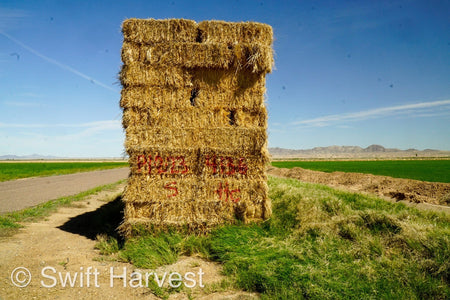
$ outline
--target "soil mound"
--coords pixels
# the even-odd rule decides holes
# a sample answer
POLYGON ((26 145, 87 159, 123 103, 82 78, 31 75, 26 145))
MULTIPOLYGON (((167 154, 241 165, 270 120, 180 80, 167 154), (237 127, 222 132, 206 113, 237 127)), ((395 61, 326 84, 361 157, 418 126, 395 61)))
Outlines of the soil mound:
POLYGON ((268 170, 268 174, 278 176, 293 178, 306 182, 323 184, 328 186, 344 188, 352 191, 369 193, 384 197, 388 197, 399 201, 404 200, 416 203, 426 203, 442 205, 450 205, 450 184, 446 183, 429 182, 407 179, 388 177, 390 176, 381 176, 369 174, 357 173, 335 172, 329 173, 304 169, 299 167, 295 167, 290 169, 271 167, 268 170))

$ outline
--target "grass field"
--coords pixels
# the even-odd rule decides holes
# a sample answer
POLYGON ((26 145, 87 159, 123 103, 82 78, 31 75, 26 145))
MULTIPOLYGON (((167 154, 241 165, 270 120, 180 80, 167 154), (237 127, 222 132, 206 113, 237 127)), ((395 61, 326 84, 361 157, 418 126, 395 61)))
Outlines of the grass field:
POLYGON ((281 168, 290 168, 297 167, 326 172, 340 171, 345 172, 355 172, 389 176, 399 178, 405 178, 425 181, 450 183, 450 160, 380 160, 378 161, 276 161, 272 162, 273 166, 281 168))
POLYGON ((22 178, 40 176, 60 175, 81 172, 122 167, 128 166, 128 162, 16 162, 0 163, 0 181, 4 181, 22 178))
MULTIPOLYGON (((270 197, 273 205, 273 217, 261 225, 233 225, 219 228, 207 236, 185 235, 175 233, 145 234, 128 240, 123 244, 112 236, 105 236, 98 239, 97 248, 105 255, 105 259, 117 259, 132 263, 138 268, 153 268, 175 262, 180 255, 199 254, 208 259, 221 263, 228 280, 222 284, 207 288, 212 292, 236 288, 260 293, 263 299, 450 299, 450 218, 448 214, 417 210, 399 203, 391 203, 375 197, 335 190, 325 186, 305 183, 291 179, 269 178, 270 197)), ((174 290, 150 287, 156 295, 166 299, 174 290)))

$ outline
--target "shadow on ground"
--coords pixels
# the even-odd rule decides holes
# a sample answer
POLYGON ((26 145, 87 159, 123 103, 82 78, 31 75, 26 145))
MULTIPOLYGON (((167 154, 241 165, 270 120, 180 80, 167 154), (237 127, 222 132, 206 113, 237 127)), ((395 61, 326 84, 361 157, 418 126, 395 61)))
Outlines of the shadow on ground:
POLYGON ((118 232, 117 228, 123 220, 123 212, 124 206, 120 195, 114 200, 103 205, 94 211, 85 213, 69 219, 70 220, 58 227, 61 230, 86 237, 92 240, 96 239, 97 235, 107 235, 121 240, 122 238, 118 232))

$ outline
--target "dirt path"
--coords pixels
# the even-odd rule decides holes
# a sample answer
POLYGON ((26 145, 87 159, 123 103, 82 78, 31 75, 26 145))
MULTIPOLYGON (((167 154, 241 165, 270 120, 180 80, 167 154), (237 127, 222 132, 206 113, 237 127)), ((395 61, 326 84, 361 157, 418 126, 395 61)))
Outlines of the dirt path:
POLYGON ((446 183, 427 182, 415 180, 389 177, 387 176, 380 176, 369 174, 355 173, 335 172, 329 173, 305 169, 297 167, 291 169, 270 167, 268 173, 275 176, 294 178, 306 182, 322 184, 355 192, 363 192, 398 201, 402 201, 412 203, 416 203, 424 207, 429 208, 433 207, 438 210, 444 210, 450 212, 450 203, 447 202, 450 197, 450 184, 446 183))
POLYGON ((127 178, 129 172, 129 168, 118 168, 112 169, 87 172, 56 176, 27 178, 3 182, 0 182, 0 213, 10 212, 33 206, 46 201, 80 193, 80 192, 94 188, 98 186, 113 183, 127 178))
MULTIPOLYGON (((133 281, 132 272, 137 271, 135 267, 130 264, 99 259, 100 255, 94 248, 96 243, 95 238, 98 234, 110 234, 122 219, 120 198, 116 197, 123 191, 124 183, 112 191, 105 191, 76 203, 71 207, 62 208, 42 222, 27 224, 14 236, 0 238, 0 299, 149 299, 159 299, 147 287, 137 287, 140 281, 133 281), (19 267, 27 268, 31 273, 31 280, 27 286, 21 288, 12 284, 11 275, 16 268, 16 283, 27 283, 27 278, 19 267), (125 288, 123 278, 114 278, 111 285, 111 276, 122 276, 125 270, 125 288), (68 273, 74 284, 71 287, 69 281, 64 282, 68 273)), ((197 257, 182 257, 175 264, 152 270, 141 270, 144 285, 145 274, 155 272, 161 283, 166 273, 164 286, 167 286, 170 274, 176 272, 183 276, 190 272, 189 278, 195 280, 195 287, 186 287, 179 293, 170 294, 169 299, 189 299, 189 293, 192 299, 255 299, 255 295, 237 291, 214 292, 210 290, 214 283, 219 283, 223 278, 220 265, 197 257), (200 288, 200 283, 205 286, 200 288)), ((156 283, 154 273, 148 277, 156 283)), ((192 286, 194 281, 183 281, 192 286)))

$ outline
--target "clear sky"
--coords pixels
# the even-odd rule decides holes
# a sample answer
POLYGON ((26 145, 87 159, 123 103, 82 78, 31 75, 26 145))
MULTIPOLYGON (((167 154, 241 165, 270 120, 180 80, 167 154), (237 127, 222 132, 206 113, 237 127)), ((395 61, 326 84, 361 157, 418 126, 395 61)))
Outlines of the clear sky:
POLYGON ((0 155, 13 154, 19 155, 38 154, 71 157, 117 157, 122 155, 124 136, 121 125, 119 70, 121 65, 120 50, 122 42, 121 23, 125 18, 184 18, 196 20, 256 21, 270 24, 274 30, 275 70, 267 76, 267 104, 269 111, 269 146, 299 149, 333 145, 353 145, 365 147, 371 144, 380 144, 386 147, 450 150, 450 1, 176 1, 42 1, 0 0, 0 155))

